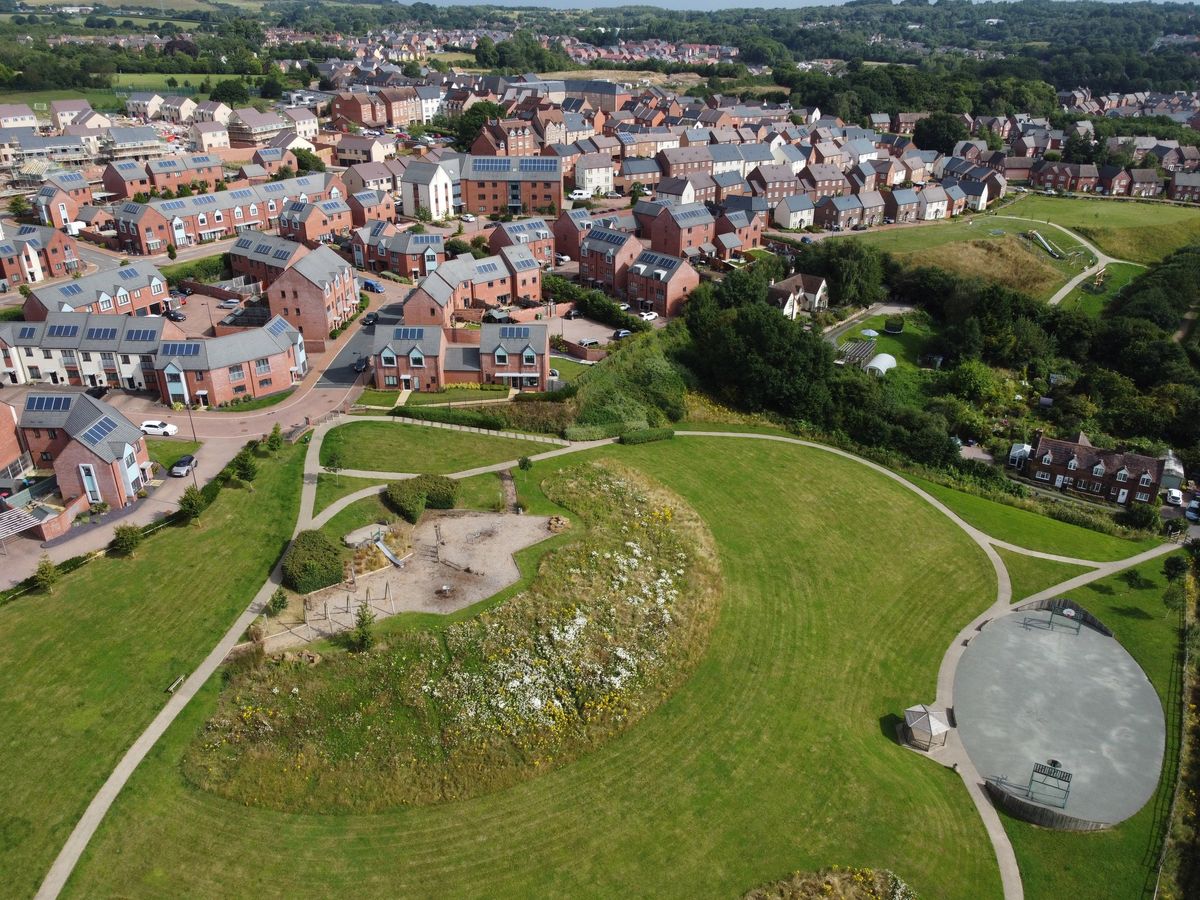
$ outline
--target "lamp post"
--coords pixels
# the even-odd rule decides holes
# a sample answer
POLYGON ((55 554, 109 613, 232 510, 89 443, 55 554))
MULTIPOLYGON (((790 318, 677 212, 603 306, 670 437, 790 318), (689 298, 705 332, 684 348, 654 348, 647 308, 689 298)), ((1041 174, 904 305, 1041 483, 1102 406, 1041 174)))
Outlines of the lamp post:
MULTIPOLYGON (((185 408, 186 408, 194 443, 199 444, 192 415, 191 402, 185 402, 185 408)), ((199 491, 198 480, 195 471, 195 464, 193 461, 190 471, 193 478, 194 485, 199 491)))

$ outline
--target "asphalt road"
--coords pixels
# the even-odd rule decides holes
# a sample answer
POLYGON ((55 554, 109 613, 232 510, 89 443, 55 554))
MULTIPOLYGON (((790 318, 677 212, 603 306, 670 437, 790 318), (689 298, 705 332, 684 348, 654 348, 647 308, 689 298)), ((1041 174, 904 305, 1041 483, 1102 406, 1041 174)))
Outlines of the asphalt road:
POLYGON ((366 374, 356 374, 353 369, 356 360, 364 356, 369 357, 377 329, 393 327, 400 322, 402 313, 402 302, 396 301, 379 308, 379 322, 377 326, 365 327, 361 325, 361 319, 352 325, 357 331, 335 358, 331 361, 318 382, 317 387, 343 387, 353 385, 356 381, 366 379, 366 374))

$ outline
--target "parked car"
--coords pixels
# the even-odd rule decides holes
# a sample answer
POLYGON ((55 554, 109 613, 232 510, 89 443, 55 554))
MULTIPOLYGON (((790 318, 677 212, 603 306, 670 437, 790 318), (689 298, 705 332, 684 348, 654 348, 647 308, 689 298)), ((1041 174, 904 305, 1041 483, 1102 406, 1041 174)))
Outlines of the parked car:
POLYGON ((631 336, 632 332, 627 329, 617 329, 613 334, 613 340, 620 340, 631 336))
POLYGON ((178 310, 171 309, 164 312, 164 317, 173 322, 181 322, 186 321, 186 315, 178 310))
POLYGON ((648 322, 656 320, 660 316, 657 312, 650 310, 639 313, 639 318, 648 322))
POLYGON ((235 309, 240 307, 240 300, 232 299, 221 300, 217 305, 217 308, 222 309, 235 309))
POLYGON ((582 189, 576 189, 571 191, 568 196, 571 201, 584 201, 590 199, 592 195, 589 191, 582 189))
POLYGON ((599 341, 593 338, 582 338, 577 342, 578 346, 586 349, 599 347, 599 341))
POLYGON ((365 278, 360 280, 364 290, 371 292, 379 293, 383 292, 383 287, 381 283, 372 279, 365 279, 365 278))
POLYGON ((472 214, 468 213, 461 214, 461 221, 468 223, 472 223, 476 221, 476 216, 472 214))
POLYGON ((162 421, 151 420, 142 422, 140 426, 141 432, 146 435, 161 436, 174 436, 178 431, 178 426, 162 421))
POLYGON ((1193 499, 1188 505, 1185 511, 1185 516, 1189 521, 1196 522, 1200 521, 1200 499, 1193 499))
POLYGON ((809 236, 805 236, 801 238, 801 244, 814 244, 814 239, 809 236))
POLYGON ((555 368, 551 368, 548 373, 550 378, 554 378, 556 379, 560 377, 559 371, 555 368))
POLYGON ((564 265, 570 262, 571 258, 567 255, 563 254, 555 254, 555 261, 557 265, 564 265))
POLYGON ((354 372, 358 374, 366 372, 369 366, 369 361, 368 357, 361 357, 355 361, 353 368, 354 372))
POLYGON ((90 388, 85 392, 92 397, 98 399, 102 399, 111 389, 105 385, 98 385, 90 388))
POLYGON ((377 312, 369 312, 364 317, 362 323, 364 327, 375 326, 380 318, 377 312))
POLYGON ((623 196, 619 192, 615 191, 609 191, 604 195, 606 199, 619 199, 623 196))
POLYGON ((618 304, 618 308, 622 311, 626 312, 630 310, 630 304, 626 302, 622 302, 618 304))
POLYGON ((582 313, 578 308, 573 308, 564 315, 564 319, 571 320, 576 320, 584 317, 582 313))
POLYGON ((174 477, 185 477, 192 472, 196 465, 197 460, 194 455, 188 454, 179 458, 171 469, 169 474, 174 477))
POLYGON ((1181 490, 1173 488, 1166 491, 1166 504, 1173 506, 1183 506, 1183 495, 1181 490))

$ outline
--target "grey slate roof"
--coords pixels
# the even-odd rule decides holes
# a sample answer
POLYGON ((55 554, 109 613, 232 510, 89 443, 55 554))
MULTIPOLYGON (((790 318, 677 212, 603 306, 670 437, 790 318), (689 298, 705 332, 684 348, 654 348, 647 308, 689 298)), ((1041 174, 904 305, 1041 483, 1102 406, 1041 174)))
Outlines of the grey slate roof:
POLYGON ((31 399, 42 396, 65 396, 62 392, 39 392, 26 395, 25 408, 21 409, 19 423, 21 428, 60 428, 107 463, 123 459, 126 447, 136 446, 142 437, 141 430, 109 404, 83 393, 70 393, 70 405, 64 410, 32 410, 28 408, 31 399), (88 431, 103 420, 108 420, 99 432, 88 431))

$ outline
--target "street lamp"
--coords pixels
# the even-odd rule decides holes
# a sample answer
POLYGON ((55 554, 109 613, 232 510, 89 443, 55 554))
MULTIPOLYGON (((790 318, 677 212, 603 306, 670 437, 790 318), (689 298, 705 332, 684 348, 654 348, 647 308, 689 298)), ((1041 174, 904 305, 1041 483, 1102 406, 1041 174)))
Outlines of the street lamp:
MULTIPOLYGON (((187 413, 194 443, 199 444, 192 415, 191 402, 185 402, 185 406, 187 413)), ((198 480, 195 471, 195 463, 190 468, 191 474, 193 478, 194 485, 199 491, 198 480)))

